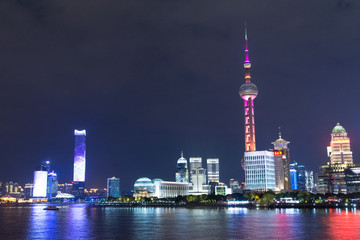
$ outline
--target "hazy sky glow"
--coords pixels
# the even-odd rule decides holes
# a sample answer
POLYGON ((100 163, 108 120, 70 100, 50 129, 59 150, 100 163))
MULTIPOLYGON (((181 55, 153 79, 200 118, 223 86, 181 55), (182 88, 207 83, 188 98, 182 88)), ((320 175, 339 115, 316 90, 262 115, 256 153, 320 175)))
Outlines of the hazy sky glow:
POLYGON ((214 1, 126 1, 111 0, 45 1, 9 0, 0 2, 0 144, 1 154, 0 181, 14 180, 22 184, 33 180, 33 171, 42 160, 50 160, 61 182, 71 182, 73 173, 74 129, 87 129, 87 186, 105 186, 107 177, 120 177, 122 190, 130 189, 137 178, 144 177, 174 180, 176 163, 182 149, 186 158, 193 156, 220 158, 220 180, 228 183, 229 178, 243 178, 240 160, 244 151, 243 101, 237 93, 244 80, 244 20, 248 24, 249 54, 252 65, 252 80, 259 89, 258 97, 254 99, 257 149, 264 150, 271 147, 270 143, 277 138, 277 129, 281 125, 284 139, 290 141, 291 159, 303 164, 310 170, 315 170, 327 161, 326 148, 330 141, 330 132, 339 120, 349 134, 355 162, 359 164, 360 130, 359 94, 360 38, 360 3, 354 0, 292 1, 214 1))

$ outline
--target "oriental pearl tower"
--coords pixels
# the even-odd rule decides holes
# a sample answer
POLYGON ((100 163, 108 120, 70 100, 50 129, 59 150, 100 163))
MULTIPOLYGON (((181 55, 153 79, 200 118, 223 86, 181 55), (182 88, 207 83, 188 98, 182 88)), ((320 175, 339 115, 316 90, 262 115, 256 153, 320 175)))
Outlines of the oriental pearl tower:
POLYGON ((256 151, 255 134, 254 108, 253 100, 258 96, 258 90, 255 84, 251 82, 251 78, 250 73, 251 64, 249 59, 248 46, 247 29, 245 24, 245 60, 244 64, 245 72, 245 83, 240 86, 239 93, 240 97, 244 100, 245 120, 245 152, 251 152, 256 151))

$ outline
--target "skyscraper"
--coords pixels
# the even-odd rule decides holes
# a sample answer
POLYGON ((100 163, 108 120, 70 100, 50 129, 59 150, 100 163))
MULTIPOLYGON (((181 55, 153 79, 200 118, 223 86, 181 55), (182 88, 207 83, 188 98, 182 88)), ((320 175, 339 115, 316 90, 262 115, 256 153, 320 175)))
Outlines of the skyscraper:
POLYGON ((36 198, 46 198, 47 196, 48 177, 48 172, 46 171, 35 171, 34 174, 34 178, 33 193, 33 197, 36 198))
MULTIPOLYGON (((190 157, 189 160, 189 168, 190 180, 192 183, 192 170, 199 168, 202 168, 202 158, 200 157, 190 157)), ((204 183, 205 185, 205 182, 204 183)))
POLYGON ((197 168, 192 170, 192 177, 193 175, 192 181, 192 185, 190 191, 189 189, 189 193, 193 195, 208 194, 209 192, 209 186, 204 184, 204 183, 206 180, 206 173, 205 169, 201 168, 197 168))
POLYGON ((246 190, 263 190, 265 191, 270 190, 275 190, 275 176, 274 157, 274 153, 269 151, 256 151, 252 152, 245 152, 245 174, 246 190))
POLYGON ((290 175, 290 166, 289 168, 290 160, 290 151, 288 147, 287 146, 290 142, 287 141, 283 139, 282 140, 281 133, 279 130, 279 139, 273 142, 274 148, 273 153, 274 151, 275 173, 276 189, 279 190, 290 190, 291 188, 290 175))
POLYGON ((212 181, 217 182, 219 182, 219 159, 217 158, 209 159, 211 158, 207 159, 207 167, 208 183, 212 181))
POLYGON ((338 123, 333 129, 331 135, 331 139, 330 146, 327 147, 328 157, 330 157, 330 162, 327 164, 320 167, 320 173, 317 174, 317 184, 316 188, 318 193, 336 193, 334 194, 342 193, 346 194, 348 189, 346 181, 345 170, 348 168, 353 168, 360 167, 360 164, 353 164, 353 158, 352 153, 350 147, 350 140, 344 128, 338 123))
POLYGON ((258 90, 255 84, 252 83, 250 73, 251 64, 249 58, 247 30, 245 25, 245 60, 244 64, 245 72, 245 83, 241 85, 239 92, 240 97, 244 100, 245 129, 245 152, 244 157, 245 177, 246 189, 253 190, 275 190, 275 177, 274 154, 273 152, 265 151, 256 151, 255 130, 254 107, 253 100, 258 96, 258 90))
POLYGON ((177 183, 178 182, 189 182, 189 177, 187 161, 183 156, 183 152, 181 152, 181 157, 177 160, 176 171, 175 178, 177 183))
POLYGON ((330 159, 330 163, 333 164, 340 164, 342 163, 347 164, 351 164, 353 163, 353 159, 352 152, 350 148, 350 140, 348 136, 347 138, 347 133, 343 127, 338 123, 337 124, 333 129, 331 134, 331 138, 330 147, 328 147, 328 152, 330 159))
POLYGON ((115 177, 112 177, 107 179, 107 197, 119 198, 120 196, 120 179, 115 177))
POLYGON ((314 192, 314 180, 313 171, 305 171, 306 186, 306 190, 309 192, 314 192))
POLYGON ((75 128, 74 132, 75 138, 75 143, 74 164, 73 186, 73 192, 74 196, 78 197, 82 197, 84 192, 85 184, 85 176, 86 154, 86 130, 76 130, 75 128))
POLYGON ((303 165, 298 165, 297 168, 297 180, 298 190, 306 190, 306 177, 305 172, 306 174, 305 166, 303 165))
POLYGON ((49 200, 50 200, 57 195, 58 187, 58 180, 57 175, 54 171, 50 172, 49 170, 48 174, 47 187, 47 196, 49 200))
POLYGON ((290 167, 290 172, 291 184, 291 188, 292 190, 296 190, 298 189, 297 178, 297 169, 296 169, 291 166, 290 167))

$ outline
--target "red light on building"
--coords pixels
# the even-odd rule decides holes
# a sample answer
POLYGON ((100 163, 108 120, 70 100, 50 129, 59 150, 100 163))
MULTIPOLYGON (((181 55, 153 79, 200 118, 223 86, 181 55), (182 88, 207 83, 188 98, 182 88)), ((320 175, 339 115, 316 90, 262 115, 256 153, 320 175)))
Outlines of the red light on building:
POLYGON ((349 139, 345 139, 343 140, 333 140, 332 143, 350 143, 349 139))
POLYGON ((279 155, 283 155, 283 151, 281 150, 274 150, 273 152, 275 156, 279 155))

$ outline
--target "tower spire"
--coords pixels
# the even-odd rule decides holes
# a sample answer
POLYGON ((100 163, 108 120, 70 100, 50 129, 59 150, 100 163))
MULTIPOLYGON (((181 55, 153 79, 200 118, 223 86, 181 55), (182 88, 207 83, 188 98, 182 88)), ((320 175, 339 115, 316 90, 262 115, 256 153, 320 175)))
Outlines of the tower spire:
POLYGON ((181 150, 181 158, 183 158, 183 150, 181 150))
POLYGON ((279 139, 282 139, 281 132, 281 127, 277 128, 279 129, 279 139))
POLYGON ((253 101, 256 97, 258 93, 258 89, 257 89, 256 85, 251 82, 250 71, 251 65, 248 54, 248 39, 246 21, 245 23, 245 60, 244 64, 245 72, 245 82, 241 86, 239 92, 240 97, 244 100, 245 120, 245 151, 248 152, 256 151, 255 134, 255 130, 254 105, 253 101))
POLYGON ((248 44, 247 29, 247 25, 245 20, 245 63, 250 62, 248 54, 248 44))
POLYGON ((248 44, 247 27, 246 20, 245 23, 245 60, 244 64, 245 72, 245 78, 246 82, 250 82, 251 77, 250 76, 250 72, 251 64, 249 58, 248 44))

